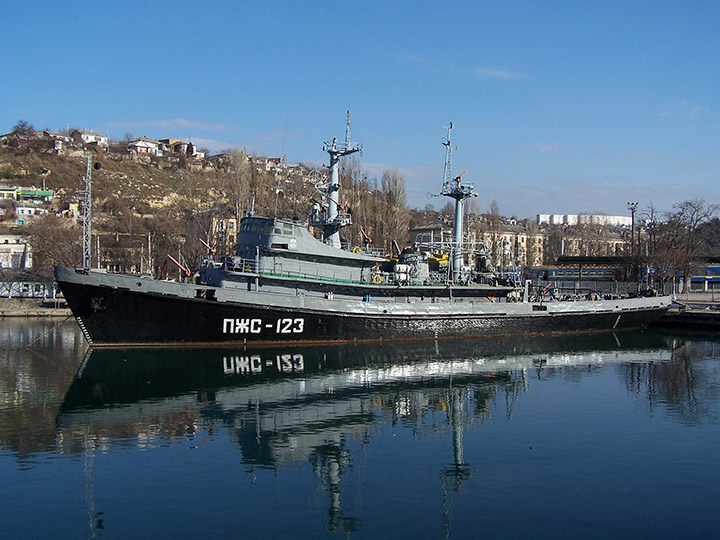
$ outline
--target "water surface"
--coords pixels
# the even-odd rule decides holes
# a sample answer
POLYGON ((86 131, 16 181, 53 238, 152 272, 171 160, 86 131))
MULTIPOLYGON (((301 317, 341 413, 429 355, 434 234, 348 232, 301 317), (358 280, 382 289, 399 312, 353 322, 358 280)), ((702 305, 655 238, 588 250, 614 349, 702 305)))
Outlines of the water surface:
POLYGON ((720 340, 714 335, 644 332, 501 340, 468 340, 337 347, 241 349, 96 350, 89 353, 74 322, 0 321, 0 459, 2 536, 10 538, 506 538, 709 538, 720 528, 720 465, 716 456, 720 443, 720 340))

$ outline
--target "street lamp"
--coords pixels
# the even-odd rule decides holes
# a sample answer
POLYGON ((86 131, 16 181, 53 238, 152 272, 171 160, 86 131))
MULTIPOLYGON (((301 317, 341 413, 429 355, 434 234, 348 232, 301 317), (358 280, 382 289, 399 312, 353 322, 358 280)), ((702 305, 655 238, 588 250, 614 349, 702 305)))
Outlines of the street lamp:
POLYGON ((634 278, 635 272, 634 263, 635 259, 634 238, 634 232, 635 214, 638 206, 638 202, 628 202, 627 206, 631 213, 631 271, 634 278))

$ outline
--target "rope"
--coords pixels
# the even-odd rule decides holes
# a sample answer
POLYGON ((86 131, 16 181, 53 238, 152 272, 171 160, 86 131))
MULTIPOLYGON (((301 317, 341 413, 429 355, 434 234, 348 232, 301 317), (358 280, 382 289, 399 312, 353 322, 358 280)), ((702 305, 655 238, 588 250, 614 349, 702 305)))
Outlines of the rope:
POLYGON ((25 348, 29 347, 38 341, 46 336, 50 333, 73 317, 73 315, 71 315, 67 317, 62 321, 54 326, 46 332, 41 335, 29 343, 24 346, 25 348))

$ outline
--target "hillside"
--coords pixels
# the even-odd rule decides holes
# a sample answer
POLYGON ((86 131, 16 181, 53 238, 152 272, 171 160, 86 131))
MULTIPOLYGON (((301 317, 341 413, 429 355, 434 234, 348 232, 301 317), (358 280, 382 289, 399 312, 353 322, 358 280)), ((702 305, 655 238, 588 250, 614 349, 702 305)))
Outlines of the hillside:
MULTIPOLYGON (((0 140, 0 185, 53 190, 52 202, 42 205, 50 214, 20 226, 15 212, 18 202, 3 199, 4 213, 0 228, 6 232, 22 233, 31 236, 36 265, 73 264, 79 257, 81 229, 78 212, 78 192, 86 187, 82 179, 87 170, 87 155, 92 155, 93 234, 101 237, 105 253, 111 248, 126 252, 120 259, 128 260, 143 257, 130 252, 134 243, 136 252, 140 241, 146 237, 154 260, 165 260, 170 253, 181 256, 189 268, 196 268, 205 250, 203 241, 216 248, 220 254, 229 252, 233 240, 217 230, 218 219, 238 219, 252 208, 257 214, 304 220, 314 203, 321 199, 314 185, 324 181, 325 172, 313 171, 300 164, 285 164, 281 159, 247 155, 239 151, 198 159, 182 153, 162 157, 132 154, 124 144, 112 144, 98 156, 78 146, 69 146, 59 153, 42 140, 42 136, 33 132, 20 138, 0 140)), ((358 246, 369 235, 381 249, 389 247, 394 239, 404 244, 407 227, 407 219, 400 234, 390 223, 407 214, 404 195, 404 179, 389 176, 378 188, 378 179, 369 180, 356 161, 348 160, 341 167, 344 209, 353 214, 353 224, 344 231, 347 243, 358 246)))
MULTIPOLYGON (((168 197, 181 191, 184 184, 193 184, 227 182, 236 176, 237 171, 223 170, 210 160, 190 165, 181 163, 179 159, 141 157, 112 152, 108 152, 94 160, 100 163, 101 169, 92 171, 94 202, 101 207, 109 200, 126 200, 133 206, 148 205, 152 207, 163 206, 168 197)), ((60 211, 67 209, 68 204, 76 200, 76 190, 84 189, 83 177, 86 173, 87 159, 83 151, 75 151, 62 156, 51 152, 37 152, 0 146, 0 185, 13 185, 39 188, 43 186, 54 193, 53 210, 60 211)))

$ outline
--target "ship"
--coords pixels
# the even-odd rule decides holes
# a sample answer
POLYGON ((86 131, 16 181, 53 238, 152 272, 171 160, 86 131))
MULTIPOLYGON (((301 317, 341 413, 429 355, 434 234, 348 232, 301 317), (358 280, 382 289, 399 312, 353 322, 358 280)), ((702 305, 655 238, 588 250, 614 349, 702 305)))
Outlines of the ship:
MULTIPOLYGON (((447 129, 442 195, 454 200, 453 241, 440 246, 422 242, 386 257, 367 249, 352 248, 341 239, 340 231, 352 223, 352 215, 340 203, 340 159, 362 150, 362 145, 351 143, 349 111, 344 144, 335 138, 322 147, 329 156, 327 181, 315 184, 323 196, 312 207, 306 221, 258 216, 251 209, 241 221, 234 256, 208 256, 192 280, 172 281, 136 275, 114 274, 90 268, 90 221, 85 219, 83 268, 55 267, 55 278, 88 343, 94 347, 205 345, 342 342, 367 342, 389 340, 431 340, 619 330, 647 326, 662 317, 672 304, 672 297, 646 293, 629 296, 591 294, 561 299, 550 289, 533 290, 530 280, 523 283, 497 275, 481 247, 464 242, 463 221, 466 201, 477 196, 473 186, 452 173, 451 122, 447 129), (470 267, 468 252, 473 250, 477 263, 470 267), (320 239, 312 234, 310 227, 321 232, 320 239)), ((86 208, 90 214, 90 183, 87 179, 86 208)), ((88 159, 88 180, 92 170, 88 159)))

